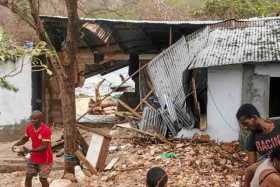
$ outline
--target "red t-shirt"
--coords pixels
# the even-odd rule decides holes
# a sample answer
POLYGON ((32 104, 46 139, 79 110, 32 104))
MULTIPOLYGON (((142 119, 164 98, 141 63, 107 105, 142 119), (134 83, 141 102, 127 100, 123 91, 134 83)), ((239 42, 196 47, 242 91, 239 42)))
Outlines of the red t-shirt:
POLYGON ((41 122, 41 126, 37 129, 36 130, 32 123, 30 123, 26 125, 25 136, 31 138, 32 144, 32 148, 35 149, 41 146, 43 141, 45 142, 49 142, 48 147, 44 152, 32 152, 31 154, 31 158, 30 158, 33 163, 40 164, 51 164, 53 161, 53 157, 51 147, 51 134, 52 134, 51 130, 46 124, 42 123, 41 122))

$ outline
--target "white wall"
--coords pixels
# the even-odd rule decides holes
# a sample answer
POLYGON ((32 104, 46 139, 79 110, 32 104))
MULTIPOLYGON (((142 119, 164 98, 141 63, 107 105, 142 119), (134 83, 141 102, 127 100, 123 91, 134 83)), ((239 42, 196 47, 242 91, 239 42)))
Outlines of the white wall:
POLYGON ((236 140, 238 140, 239 134, 239 126, 235 116, 236 113, 241 104, 242 92, 242 83, 243 71, 242 66, 238 65, 233 66, 227 66, 208 68, 208 96, 207 115, 208 127, 207 132, 210 136, 212 138, 216 140, 226 142, 236 140))
POLYGON ((280 65, 278 64, 269 64, 265 65, 256 65, 255 68, 255 73, 261 75, 267 75, 273 77, 280 77, 280 65))
POLYGON ((2 88, 0 88, 0 126, 10 125, 18 123, 22 120, 26 119, 30 116, 31 112, 31 100, 32 94, 31 65, 30 58, 26 57, 21 59, 16 63, 9 62, 7 63, 0 62, 0 77, 15 69, 17 73, 21 68, 23 62, 23 67, 22 72, 13 77, 6 79, 18 89, 18 92, 9 91, 2 88))

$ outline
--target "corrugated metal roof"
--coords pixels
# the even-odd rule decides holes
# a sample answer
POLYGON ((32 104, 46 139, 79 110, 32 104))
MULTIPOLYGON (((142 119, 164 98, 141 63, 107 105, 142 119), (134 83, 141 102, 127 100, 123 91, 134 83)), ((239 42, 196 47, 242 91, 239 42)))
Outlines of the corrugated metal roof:
MULTIPOLYGON (((251 20, 241 21, 231 20, 221 23, 210 25, 190 35, 183 37, 171 46, 154 58, 147 68, 149 75, 154 86, 156 95, 159 99, 161 106, 165 106, 164 96, 168 96, 174 102, 180 106, 185 103, 185 94, 183 91, 183 72, 188 68, 197 68, 213 66, 217 66, 231 64, 237 64, 251 62, 265 62, 280 61, 280 18, 263 18, 257 19, 255 18, 251 20)), ((188 119, 192 119, 185 113, 184 116, 188 119)), ((180 111, 185 112, 183 107, 180 111)))
MULTIPOLYGON (((162 21, 144 20, 133 20, 117 19, 113 19, 95 18, 80 18, 81 21, 92 22, 102 22, 123 23, 127 23, 146 24, 163 24, 172 25, 191 24, 196 24, 201 25, 201 24, 205 25, 212 24, 220 22, 222 22, 222 20, 208 20, 204 21, 196 20, 198 21, 193 20, 187 21, 175 21, 177 20, 171 21, 162 21)), ((41 15, 40 17, 43 19, 55 19, 60 20, 64 19, 66 20, 69 18, 62 16, 53 16, 41 15)))
POLYGON ((237 21, 233 20, 208 26, 200 32, 190 35, 185 38, 191 47, 199 48, 194 53, 195 56, 191 62, 191 68, 195 68, 226 65, 233 64, 264 62, 271 62, 280 61, 280 18, 276 19, 262 19, 251 21, 237 21))
MULTIPOLYGON (((210 24, 218 23, 220 21, 159 21, 137 20, 125 20, 103 19, 97 19, 81 18, 81 24, 83 25, 89 23, 93 24, 97 24, 107 32, 111 34, 112 40, 120 46, 122 50, 128 53, 144 54, 151 53, 149 54, 160 53, 164 49, 169 46, 169 41, 170 29, 172 29, 172 38, 174 43, 184 35, 189 34, 210 24)), ((65 40, 66 34, 67 17, 63 17, 41 16, 41 18, 47 31, 55 45, 59 47, 61 43, 65 40)), ((102 46, 99 41, 95 36, 91 36, 89 32, 86 31, 84 34, 84 40, 88 41, 85 45, 80 47, 93 48, 97 48, 102 46)), ((108 46, 108 44, 102 44, 104 46, 108 46)), ((82 45, 86 42, 81 42, 82 45)))

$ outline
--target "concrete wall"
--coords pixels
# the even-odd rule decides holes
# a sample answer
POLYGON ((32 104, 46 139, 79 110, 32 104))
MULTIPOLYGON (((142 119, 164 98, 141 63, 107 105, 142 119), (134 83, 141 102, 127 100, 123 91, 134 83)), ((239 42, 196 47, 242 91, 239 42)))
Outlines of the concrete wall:
POLYGON ((244 65, 243 82, 243 86, 242 103, 251 103, 255 105, 263 117, 269 117, 269 99, 270 81, 270 77, 280 77, 280 64, 275 64, 270 63, 266 64, 246 65, 244 65))
POLYGON ((255 68, 255 74, 262 75, 267 75, 271 77, 280 77, 280 64, 263 64, 261 65, 256 65, 255 68))
POLYGON ((208 96, 207 115, 208 127, 207 132, 210 136, 212 138, 216 140, 226 142, 236 140, 238 140, 239 134, 239 126, 235 116, 237 109, 241 106, 242 89, 242 85, 243 69, 241 65, 236 65, 232 66, 214 67, 208 69, 208 96))
POLYGON ((30 58, 26 57, 21 59, 16 63, 9 62, 7 63, 0 63, 0 76, 2 76, 13 70, 17 70, 14 72, 18 72, 21 68, 22 62, 23 64, 22 72, 21 72, 15 76, 7 79, 9 82, 19 89, 18 92, 9 91, 0 87, 0 127, 10 125, 17 124, 24 120, 28 119, 31 113, 31 108, 32 110, 31 103, 32 92, 31 69, 31 65, 30 58))

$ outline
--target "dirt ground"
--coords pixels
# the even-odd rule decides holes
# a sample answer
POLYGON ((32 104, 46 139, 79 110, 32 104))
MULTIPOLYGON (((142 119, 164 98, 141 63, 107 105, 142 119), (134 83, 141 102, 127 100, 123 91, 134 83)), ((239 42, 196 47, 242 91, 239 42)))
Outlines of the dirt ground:
MULTIPOLYGON (((20 157, 15 154, 15 153, 11 151, 11 149, 12 145, 17 141, 12 141, 14 142, 0 142, 0 187, 22 187, 25 175, 26 161, 24 157, 20 157)), ((54 168, 55 172, 54 170, 51 175, 51 180, 59 178, 62 172, 63 166, 63 162, 62 158, 56 158, 55 156, 54 168)), ((55 129, 54 128, 53 139, 54 140, 58 139, 61 135, 61 130, 55 129)), ((37 177, 34 180, 34 187, 39 187, 41 186, 37 177)), ((28 145, 27 146, 31 147, 30 142, 26 144, 28 145)))
MULTIPOLYGON (((237 187, 241 178, 242 173, 247 165, 245 153, 241 152, 237 143, 225 144, 217 144, 212 142, 204 143, 198 143, 187 140, 177 140, 172 142, 176 145, 172 146, 164 144, 159 144, 153 139, 140 136, 134 132, 130 132, 121 128, 115 128, 110 132, 113 137, 110 146, 109 154, 107 160, 108 164, 113 157, 119 159, 112 170, 100 173, 96 176, 90 178, 86 177, 78 186, 93 187, 145 187, 145 177, 147 172, 151 167, 158 166, 164 168, 168 174, 168 187, 199 187, 203 186, 232 187, 237 187), (162 153, 173 153, 177 156, 174 158, 161 158, 162 153)), ((1 173, 0 178, 0 186, 11 187, 20 187, 24 180, 24 171, 15 171, 17 172, 1 173)), ((8 159, 16 161, 13 164, 22 166, 23 160, 15 156, 12 152, 8 151, 12 143, 7 143, 0 146, 0 160, 8 159)), ((51 173, 50 180, 58 179, 62 176, 63 170, 56 170, 51 173)), ((40 186, 37 178, 34 182, 35 187, 40 186)), ((60 162, 61 159, 54 158, 56 162, 60 162)))

